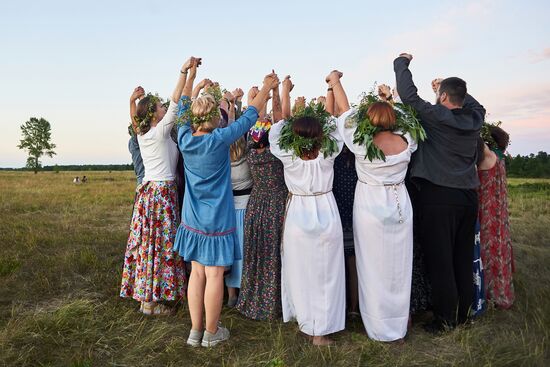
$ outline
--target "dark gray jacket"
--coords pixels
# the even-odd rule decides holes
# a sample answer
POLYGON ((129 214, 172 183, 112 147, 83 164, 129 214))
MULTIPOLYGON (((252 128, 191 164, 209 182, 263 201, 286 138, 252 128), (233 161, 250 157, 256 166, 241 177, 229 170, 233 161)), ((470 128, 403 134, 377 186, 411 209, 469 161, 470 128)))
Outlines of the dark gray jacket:
POLYGON ((145 171, 142 158, 141 156, 140 149, 136 135, 133 135, 129 140, 128 144, 128 148, 131 155, 135 173, 137 178, 137 184, 141 184, 145 174, 145 171))
POLYGON ((411 73, 408 68, 410 61, 404 57, 400 57, 394 60, 394 69, 396 76, 397 90, 403 103, 411 106, 417 111, 419 119, 427 134, 427 139, 420 143, 412 161, 410 175, 413 182, 418 178, 425 179, 437 185, 453 188, 464 189, 476 189, 479 185, 479 180, 476 169, 477 141, 485 115, 485 109, 470 95, 466 96, 463 108, 451 110, 441 105, 435 105, 423 100, 418 96, 416 87, 413 82, 411 73))

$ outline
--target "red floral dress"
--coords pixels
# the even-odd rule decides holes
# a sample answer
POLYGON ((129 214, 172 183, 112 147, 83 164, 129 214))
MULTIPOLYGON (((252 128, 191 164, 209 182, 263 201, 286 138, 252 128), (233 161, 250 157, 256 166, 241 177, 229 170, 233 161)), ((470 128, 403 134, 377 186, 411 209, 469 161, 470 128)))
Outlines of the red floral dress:
POLYGON ((514 301, 514 289, 512 279, 514 268, 513 253, 510 232, 508 205, 506 172, 504 159, 497 159, 496 163, 491 169, 478 171, 481 184, 479 190, 479 219, 481 227, 480 235, 481 247, 481 257, 484 268, 486 296, 488 301, 501 308, 510 308, 514 301))

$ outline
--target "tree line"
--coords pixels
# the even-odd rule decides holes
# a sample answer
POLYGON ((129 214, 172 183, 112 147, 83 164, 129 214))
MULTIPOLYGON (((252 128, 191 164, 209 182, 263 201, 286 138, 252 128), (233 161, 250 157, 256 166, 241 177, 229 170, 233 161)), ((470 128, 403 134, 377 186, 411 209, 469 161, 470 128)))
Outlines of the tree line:
POLYGON ((526 156, 517 155, 514 157, 510 156, 506 156, 506 168, 508 177, 533 178, 550 178, 550 154, 540 151, 536 154, 530 154, 526 156))

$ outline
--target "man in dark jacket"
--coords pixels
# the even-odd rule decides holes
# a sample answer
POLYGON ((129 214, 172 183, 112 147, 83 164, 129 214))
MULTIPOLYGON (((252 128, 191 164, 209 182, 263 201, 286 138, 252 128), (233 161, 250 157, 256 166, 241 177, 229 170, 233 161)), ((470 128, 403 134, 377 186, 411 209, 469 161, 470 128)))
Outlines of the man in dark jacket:
POLYGON ((420 233, 420 241, 424 255, 427 273, 432 286, 432 302, 435 320, 424 327, 429 331, 438 332, 466 321, 473 299, 473 258, 474 230, 478 207, 477 188, 479 184, 476 168, 476 153, 477 141, 486 111, 474 98, 467 94, 466 82, 458 78, 449 78, 442 80, 437 93, 437 103, 433 105, 419 97, 408 67, 413 55, 401 54, 394 62, 398 94, 404 104, 409 105, 415 109, 427 134, 427 140, 420 143, 411 164, 410 171, 411 180, 419 190, 415 210, 419 210, 420 218, 418 225, 420 233))

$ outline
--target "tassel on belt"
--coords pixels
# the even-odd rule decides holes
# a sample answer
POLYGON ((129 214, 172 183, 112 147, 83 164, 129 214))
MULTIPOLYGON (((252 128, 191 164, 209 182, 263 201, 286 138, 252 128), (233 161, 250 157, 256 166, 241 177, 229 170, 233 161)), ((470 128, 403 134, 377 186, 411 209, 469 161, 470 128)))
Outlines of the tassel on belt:
POLYGON ((404 221, 403 220, 402 211, 397 190, 400 185, 404 184, 404 180, 398 183, 390 184, 374 184, 368 183, 359 179, 358 180, 358 181, 364 184, 372 186, 378 186, 391 187, 393 190, 396 202, 399 216, 399 222, 401 225, 404 221))

